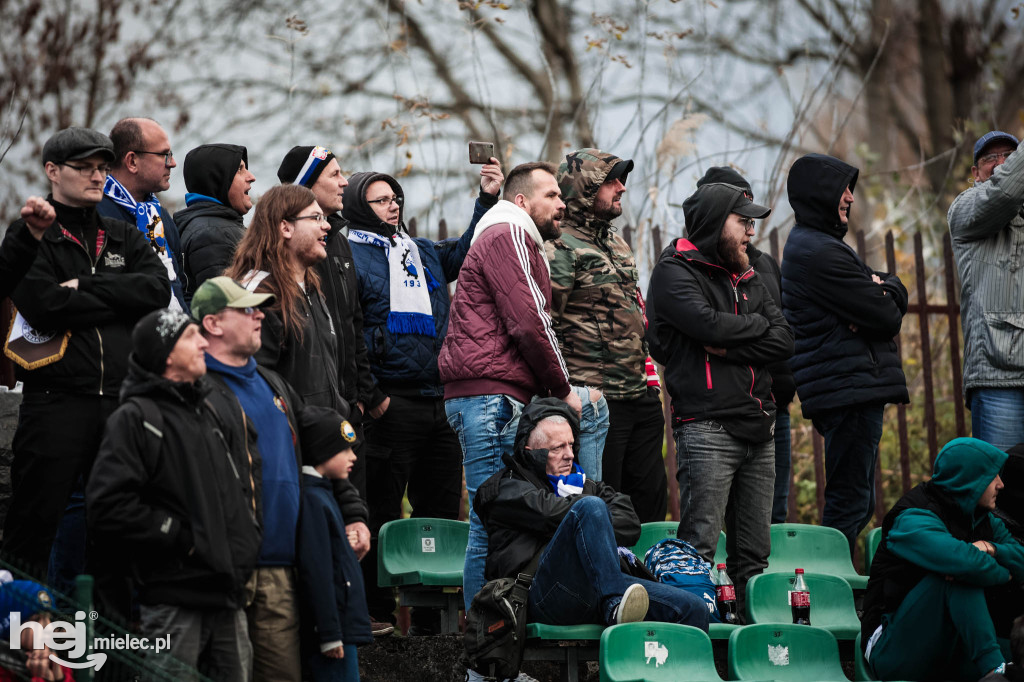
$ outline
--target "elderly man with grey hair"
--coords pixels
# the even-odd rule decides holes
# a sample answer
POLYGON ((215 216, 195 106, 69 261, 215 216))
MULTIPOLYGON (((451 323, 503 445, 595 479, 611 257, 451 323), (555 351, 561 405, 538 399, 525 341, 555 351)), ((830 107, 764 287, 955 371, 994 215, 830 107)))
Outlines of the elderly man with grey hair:
POLYGON ((686 591, 622 573, 617 547, 631 546, 639 539, 640 524, 629 497, 603 483, 589 479, 577 461, 579 424, 575 410, 557 398, 536 399, 524 409, 515 438, 513 454, 502 457, 506 467, 480 485, 473 504, 488 534, 487 579, 516 576, 539 553, 539 560, 530 592, 528 606, 530 621, 556 625, 595 623, 604 625, 645 620, 682 623, 707 630, 709 613, 702 599, 686 591))

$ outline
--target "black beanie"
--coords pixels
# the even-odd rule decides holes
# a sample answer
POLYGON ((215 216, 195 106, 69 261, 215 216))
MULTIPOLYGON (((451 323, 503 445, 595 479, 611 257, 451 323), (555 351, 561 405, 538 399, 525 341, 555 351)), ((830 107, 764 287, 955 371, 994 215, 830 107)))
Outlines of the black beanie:
POLYGON ((196 324, 190 316, 179 310, 161 309, 147 314, 136 325, 132 334, 132 356, 137 364, 143 369, 157 375, 163 375, 168 357, 173 350, 178 340, 190 324, 196 324))
POLYGON ((303 464, 310 466, 316 466, 325 462, 344 450, 352 448, 356 440, 356 435, 352 425, 333 409, 310 405, 307 405, 299 416, 299 431, 303 464))
POLYGON ((723 166, 721 167, 710 167, 701 179, 697 181, 697 187, 699 188, 706 184, 713 183, 723 183, 732 185, 741 188, 747 196, 748 199, 753 200, 753 195, 751 187, 748 181, 739 173, 730 167, 723 166))
POLYGON ((278 179, 285 184, 298 184, 310 188, 315 184, 319 176, 335 156, 328 148, 320 146, 295 146, 285 156, 277 172, 278 179))

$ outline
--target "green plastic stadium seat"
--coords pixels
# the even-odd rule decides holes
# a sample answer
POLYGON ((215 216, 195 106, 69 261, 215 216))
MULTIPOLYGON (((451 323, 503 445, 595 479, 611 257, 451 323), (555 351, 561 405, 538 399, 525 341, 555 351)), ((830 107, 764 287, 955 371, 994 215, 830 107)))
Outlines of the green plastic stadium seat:
POLYGON ((841 532, 833 528, 804 524, 784 523, 771 525, 771 552, 765 573, 782 573, 793 574, 796 568, 802 568, 806 571, 837 576, 847 581, 852 589, 865 589, 869 577, 858 574, 851 561, 848 542, 841 532))
MULTIPOLYGON (((636 544, 629 549, 643 562, 646 552, 656 543, 666 538, 675 538, 678 522, 670 521, 650 522, 642 524, 640 538, 636 544)), ((726 562, 726 536, 725 532, 720 532, 719 538, 714 559, 716 564, 726 562)))
POLYGON ((441 633, 459 632, 458 613, 463 603, 461 592, 464 562, 470 523, 444 519, 422 518, 392 520, 381 527, 378 537, 378 584, 382 587, 398 587, 400 605, 439 609, 441 613, 441 633))
POLYGON ((527 623, 527 639, 533 638, 547 640, 599 640, 605 627, 597 624, 589 624, 565 626, 550 625, 538 623, 527 623))
POLYGON ((398 519, 387 523, 380 529, 378 540, 378 557, 379 585, 383 587, 419 584, 430 586, 461 586, 470 523, 452 520, 427 518, 398 519))
POLYGON ((864 557, 865 557, 865 573, 870 574, 870 567, 881 540, 882 529, 879 527, 871 530, 866 537, 864 557))
POLYGON ((711 640, 701 629, 671 623, 638 622, 607 627, 602 634, 600 642, 600 682, 722 682, 716 670, 711 640))
MULTIPOLYGON (((861 626, 856 611, 852 589, 846 581, 836 576, 805 572, 805 578, 811 597, 811 624, 827 630, 839 640, 854 640, 860 632, 861 626)), ((748 623, 756 624, 773 623, 792 624, 792 612, 788 602, 788 593, 796 576, 782 573, 765 573, 754 577, 748 582, 746 595, 748 623)))
POLYGON ((854 680, 858 682, 872 682, 877 679, 871 673, 868 668, 862 652, 861 643, 861 636, 859 633, 855 641, 854 660, 854 680))
POLYGON ((748 625, 737 629, 730 638, 728 656, 729 680, 776 680, 784 682, 848 682, 840 661, 838 646, 834 636, 822 628, 789 624, 748 625))
POLYGON ((713 622, 709 624, 709 637, 713 640, 728 640, 734 630, 735 630, 743 626, 724 623, 715 623, 713 622))

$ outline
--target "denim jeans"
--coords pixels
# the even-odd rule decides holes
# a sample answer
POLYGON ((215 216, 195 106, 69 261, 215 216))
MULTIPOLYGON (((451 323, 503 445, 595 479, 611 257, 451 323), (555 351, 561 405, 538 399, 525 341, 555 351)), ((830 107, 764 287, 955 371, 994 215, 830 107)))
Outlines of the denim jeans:
POLYGON ((621 571, 611 517, 604 501, 594 496, 585 496, 578 500, 563 519, 542 555, 529 594, 529 620, 558 626, 592 623, 603 625, 612 624, 614 611, 627 588, 634 583, 641 583, 648 592, 649 608, 645 620, 685 624, 707 631, 709 614, 703 599, 685 590, 660 583, 635 578, 621 571))
MULTIPOLYGON (((503 468, 502 454, 511 454, 520 416, 524 405, 511 397, 499 394, 452 398, 444 402, 448 421, 458 438, 464 457, 465 476, 470 508, 470 529, 464 568, 464 601, 467 612, 473 598, 485 583, 485 565, 487 550, 487 535, 472 506, 476 490, 489 477, 503 468)), ((582 412, 579 461, 588 477, 599 480, 587 466, 599 468, 608 426, 608 407, 604 397, 595 403, 591 402, 586 389, 574 388, 581 398, 582 412)))
POLYGON ((345 644, 343 647, 344 657, 340 659, 330 658, 319 652, 312 653, 307 660, 309 667, 310 675, 309 679, 313 682, 359 682, 358 650, 356 645, 345 644))
POLYGON ((873 514, 875 497, 874 475, 882 429, 884 404, 868 404, 830 410, 813 417, 814 426, 824 438, 826 487, 822 524, 840 530, 848 539, 852 556, 857 536, 870 521, 873 514))
POLYGON ((680 522, 677 533, 678 538, 691 543, 706 560, 713 562, 719 536, 724 524, 727 530, 727 570, 735 584, 738 602, 743 609, 746 582, 765 568, 770 550, 770 524, 775 475, 774 440, 753 443, 735 438, 716 420, 704 420, 685 424, 675 430, 678 465, 677 475, 680 495, 680 522))
POLYGON ((983 440, 1004 451, 1024 441, 1024 388, 976 388, 969 391, 969 407, 971 411, 971 424, 973 437, 983 440))
POLYGON ((791 421, 788 409, 778 408, 774 435, 775 453, 775 477, 774 494, 771 519, 772 523, 785 523, 788 515, 788 498, 791 479, 791 421))

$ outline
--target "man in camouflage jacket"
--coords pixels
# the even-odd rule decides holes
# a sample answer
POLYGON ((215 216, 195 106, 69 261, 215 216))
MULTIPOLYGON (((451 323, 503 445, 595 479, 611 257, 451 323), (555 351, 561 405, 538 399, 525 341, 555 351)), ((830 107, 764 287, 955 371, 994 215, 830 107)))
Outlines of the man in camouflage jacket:
POLYGON ((557 177, 566 209, 561 238, 545 243, 551 267, 552 306, 551 313, 563 356, 570 372, 570 382, 600 389, 607 397, 610 425, 603 453, 603 480, 615 489, 629 495, 641 522, 665 520, 667 493, 666 476, 662 459, 664 424, 654 366, 648 364, 643 299, 637 286, 638 270, 630 247, 616 232, 609 222, 622 213, 621 198, 634 163, 596 149, 582 149, 569 154, 559 168, 557 177), (651 386, 645 368, 652 367, 651 386))

